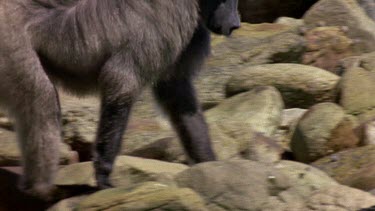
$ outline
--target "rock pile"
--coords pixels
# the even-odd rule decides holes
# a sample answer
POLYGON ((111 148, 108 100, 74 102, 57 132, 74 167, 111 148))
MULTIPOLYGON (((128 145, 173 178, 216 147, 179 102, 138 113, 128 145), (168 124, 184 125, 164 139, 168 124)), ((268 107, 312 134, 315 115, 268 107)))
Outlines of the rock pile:
MULTIPOLYGON (((213 145, 219 161, 188 166, 189 161, 164 115, 154 105, 150 92, 146 90, 135 106, 125 137, 121 154, 118 158, 111 179, 115 188, 65 199, 48 208, 50 211, 85 210, 189 210, 193 211, 256 210, 305 211, 322 210, 358 210, 375 205, 375 37, 374 6, 370 0, 321 0, 308 2, 304 5, 294 4, 295 8, 310 8, 301 19, 279 18, 275 23, 245 24, 229 38, 214 35, 212 41, 212 56, 195 82, 210 129, 213 145)), ((63 111, 63 133, 64 141, 61 145, 61 164, 65 166, 59 171, 56 184, 60 186, 95 186, 91 157, 91 150, 97 125, 98 101, 94 99, 77 99, 61 94, 63 111)), ((15 140, 12 123, 4 114, 0 114, 0 166, 17 166, 20 162, 20 156, 15 140)), ((242 13, 246 12, 256 1, 248 1, 240 3, 242 13)), ((286 5, 301 2, 287 0, 286 5)), ((253 18, 249 10, 245 18, 253 18)), ((276 4, 282 1, 268 1, 276 4)))

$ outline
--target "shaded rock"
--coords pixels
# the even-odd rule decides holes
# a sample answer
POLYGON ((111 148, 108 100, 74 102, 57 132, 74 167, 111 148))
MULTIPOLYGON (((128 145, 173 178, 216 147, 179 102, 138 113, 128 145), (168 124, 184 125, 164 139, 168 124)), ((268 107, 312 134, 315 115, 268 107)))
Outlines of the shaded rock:
POLYGON ((257 23, 268 22, 272 22, 276 19, 281 16, 285 16, 299 18, 318 0, 282 0, 284 1, 276 0, 264 0, 260 1, 254 0, 239 0, 239 10, 241 14, 241 19, 246 22, 257 23))
POLYGON ((313 210, 326 211, 333 210, 338 211, 357 210, 371 206, 375 204, 375 197, 369 193, 365 192, 352 188, 344 186, 332 186, 317 191, 312 194, 306 204, 307 210, 313 210))
POLYGON ((18 185, 21 178, 19 173, 15 173, 14 171, 10 171, 3 169, 5 168, 0 168, 0 211, 35 211, 44 210, 50 205, 42 200, 31 196, 23 192, 18 189, 18 185))
POLYGON ((202 199, 196 193, 189 189, 185 188, 181 188, 169 187, 165 185, 156 183, 146 183, 132 189, 122 188, 118 188, 101 191, 89 196, 81 202, 79 204, 76 210, 88 211, 99 210, 160 210, 158 211, 167 210, 200 211, 205 211, 207 210, 202 199))
POLYGON ((225 85, 230 77, 237 74, 237 70, 252 65, 284 62, 293 63, 297 63, 301 61, 304 48, 304 39, 298 33, 294 26, 288 26, 280 24, 254 24, 254 25, 243 23, 240 29, 235 31, 229 39, 222 36, 213 36, 212 41, 212 55, 206 64, 204 69, 196 80, 197 90, 204 108, 210 108, 216 105, 225 98, 225 85))
POLYGON ((375 188, 375 146, 372 145, 351 149, 333 154, 325 157, 314 162, 312 165, 322 170, 342 184, 350 186, 364 190, 370 190, 375 188))
POLYGON ((335 89, 337 82, 338 84, 339 77, 327 71, 314 67, 296 64, 267 64, 249 67, 248 67, 237 72, 228 82, 226 88, 226 93, 230 96, 234 94, 253 89, 255 86, 264 85, 274 86, 281 92, 284 101, 287 108, 292 108, 296 107, 305 108, 320 102, 333 101, 335 97, 335 89))
POLYGON ((375 50, 375 22, 371 20, 357 3, 356 0, 322 0, 317 3, 304 15, 304 19, 306 24, 311 26, 316 25, 319 23, 323 23, 329 26, 343 26, 348 27, 348 35, 351 39, 355 40, 354 47, 355 52, 370 52, 375 50))
POLYGON ((341 59, 348 57, 352 55, 352 47, 353 41, 345 35, 345 33, 342 28, 338 27, 317 27, 310 30, 305 33, 305 36, 307 44, 306 48, 306 52, 303 57, 303 64, 310 65, 321 68, 327 70, 336 74, 341 74, 337 71, 341 59))
POLYGON ((291 210, 303 210, 305 202, 314 191, 319 189, 328 185, 335 185, 336 182, 320 171, 312 167, 302 164, 289 161, 283 161, 274 165, 262 164, 257 162, 242 160, 230 161, 210 162, 196 165, 182 172, 176 178, 179 186, 191 188, 200 194, 206 202, 208 210, 218 211, 231 210, 272 210, 287 210, 282 208, 288 208, 291 210))
POLYGON ((46 210, 48 211, 72 211, 78 206, 79 202, 80 202, 88 196, 76 196, 78 197, 74 197, 70 198, 60 201, 51 207, 46 210))
POLYGON ((291 149, 297 160, 304 162, 311 162, 329 154, 339 151, 343 149, 355 147, 359 142, 359 141, 353 130, 354 124, 349 116, 347 116, 341 107, 332 103, 322 103, 314 106, 302 117, 297 126, 291 141, 291 149))
POLYGON ((128 155, 132 156, 159 160, 177 163, 187 163, 187 157, 185 154, 184 150, 181 145, 179 138, 175 137, 171 137, 169 138, 165 138, 157 140, 147 145, 142 146, 128 153, 128 155))
POLYGON ((275 132, 281 120, 281 114, 283 107, 283 103, 279 92, 274 87, 258 87, 250 91, 234 96, 224 101, 214 108, 207 111, 206 114, 207 119, 210 129, 211 136, 215 151, 219 159, 225 159, 238 156, 240 152, 248 149, 249 141, 252 141, 255 136, 254 131, 261 133, 266 136, 272 136, 275 132))
MULTIPOLYGON (((16 138, 16 134, 13 132, 7 130, 1 129, 0 130, 0 166, 16 166, 21 165, 21 155, 16 138)), ((76 152, 70 150, 69 146, 65 144, 61 143, 60 146, 60 164, 65 165, 63 164, 68 164, 77 162, 78 160, 78 156, 76 152)))
MULTIPOLYGON (((174 175, 186 169, 187 166, 180 164, 169 163, 155 160, 139 158, 127 156, 119 156, 115 163, 113 172, 111 175, 111 181, 114 186, 120 187, 120 186, 124 187, 148 181, 156 181, 168 184, 172 183, 174 175)), ((64 167, 58 173, 55 183, 57 185, 84 185, 95 186, 96 184, 92 162, 82 162, 84 163, 75 164, 64 167)))

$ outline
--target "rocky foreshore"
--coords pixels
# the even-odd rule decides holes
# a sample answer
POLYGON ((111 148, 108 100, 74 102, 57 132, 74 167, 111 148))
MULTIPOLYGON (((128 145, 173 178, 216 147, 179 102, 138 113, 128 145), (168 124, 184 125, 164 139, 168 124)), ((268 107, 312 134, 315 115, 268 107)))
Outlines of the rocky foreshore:
MULTIPOLYGON (((50 211, 89 210, 149 210, 230 211, 234 210, 321 211, 355 211, 375 206, 375 26, 374 17, 375 5, 369 0, 321 0, 297 7, 308 10, 300 19, 282 17, 271 23, 250 24, 246 23, 229 38, 213 35, 212 44, 212 55, 196 81, 197 90, 204 109, 218 161, 189 166, 189 162, 166 118, 154 103, 150 92, 146 90, 135 106, 111 180, 115 188, 65 199, 49 207, 50 211)), ((78 99, 61 93, 63 133, 64 141, 61 145, 61 167, 55 183, 60 186, 95 186, 91 156, 91 149, 97 128, 99 103, 96 98, 78 99)), ((15 138, 12 122, 4 114, 0 114, 0 165, 19 174, 20 155, 15 138)), ((0 210, 10 210, 13 205, 19 210, 29 210, 42 205, 29 201, 22 207, 22 196, 19 200, 10 197, 16 194, 8 189, 8 184, 0 189, 0 210)), ((15 174, 0 170, 0 181, 5 184, 14 182, 15 174)), ((240 5, 242 14, 254 3, 250 0, 243 0, 240 5)), ((285 8, 282 14, 289 15, 285 8)))

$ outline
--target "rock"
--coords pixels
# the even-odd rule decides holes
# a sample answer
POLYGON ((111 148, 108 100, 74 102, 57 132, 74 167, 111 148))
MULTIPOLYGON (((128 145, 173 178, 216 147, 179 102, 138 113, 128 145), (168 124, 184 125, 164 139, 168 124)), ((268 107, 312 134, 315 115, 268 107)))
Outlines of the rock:
POLYGON ((70 198, 60 201, 51 207, 46 210, 48 211, 72 211, 78 206, 79 202, 80 202, 88 196, 77 196, 79 197, 74 197, 70 198))
POLYGON ((332 103, 322 103, 314 106, 302 117, 297 126, 291 141, 291 150, 298 161, 307 162, 311 162, 329 154, 348 148, 354 148, 360 142, 354 133, 353 128, 354 124, 349 116, 347 116, 341 107, 332 103))
POLYGON ((353 41, 345 35, 345 33, 342 28, 338 27, 317 27, 310 30, 305 33, 306 42, 307 42, 306 52, 303 57, 303 64, 310 65, 324 69, 339 75, 339 73, 337 70, 341 59, 348 57, 352 55, 352 47, 353 41))
POLYGON ((255 133, 255 134, 252 138, 252 140, 248 142, 248 145, 246 149, 241 152, 241 157, 247 159, 264 163, 273 163, 281 160, 282 155, 284 151, 284 149, 278 144, 276 140, 270 138, 265 136, 260 133, 255 133))
POLYGON ((303 210, 305 202, 314 191, 329 185, 337 185, 335 181, 330 178, 322 172, 312 167, 299 163, 288 161, 283 161, 273 165, 250 161, 242 160, 234 160, 232 161, 209 162, 196 165, 184 171, 177 175, 176 180, 179 186, 190 188, 200 194, 206 202, 208 210, 218 211, 231 210, 273 210, 287 210, 282 208, 289 208, 289 210, 303 210))
POLYGON ((296 108, 293 108, 289 109, 284 109, 282 115, 282 120, 275 137, 281 145, 286 151, 290 151, 290 141, 294 132, 296 126, 299 120, 304 114, 308 110, 304 109, 296 108))
MULTIPOLYGON (((16 134, 13 132, 6 130, 0 128, 0 166, 17 166, 21 164, 21 155, 20 150, 18 146, 16 138, 16 134)), ((71 150, 66 144, 61 143, 60 146, 60 164, 65 165, 63 164, 68 164, 78 162, 78 156, 76 152, 71 150)))
POLYGON ((144 146, 142 146, 128 153, 128 155, 132 156, 159 160, 176 163, 188 163, 188 159, 184 150, 181 145, 179 138, 175 137, 171 138, 165 138, 157 140, 156 141, 144 146))
POLYGON ((362 68, 366 70, 371 72, 375 72, 375 50, 374 52, 363 54, 359 56, 354 56, 346 58, 341 60, 341 64, 342 72, 346 72, 351 69, 356 68, 362 68))
POLYGON ((340 152, 327 156, 312 163, 312 165, 322 170, 342 184, 357 188, 364 190, 370 190, 375 189, 375 145, 369 145, 363 147, 355 148, 340 152))
POLYGON ((316 25, 319 23, 323 23, 328 26, 341 26, 348 27, 348 35, 351 39, 355 40, 354 47, 355 52, 360 53, 366 52, 370 52, 375 50, 375 22, 370 19, 361 8, 357 3, 356 0, 321 0, 312 7, 304 16, 305 23, 310 26, 316 25))
POLYGON ((375 101, 372 100, 373 88, 374 88, 373 83, 375 79, 375 52, 371 52, 373 53, 364 54, 360 56, 355 56, 346 58, 341 61, 341 67, 344 74, 340 83, 340 103, 347 111, 347 112, 358 116, 361 122, 365 122, 372 119, 375 115, 373 109, 375 101))
POLYGON ((219 159, 226 159, 238 156, 241 151, 247 151, 250 142, 256 137, 253 131, 261 133, 266 136, 272 137, 281 121, 281 114, 283 107, 283 103, 279 92, 274 87, 258 87, 250 91, 234 96, 224 101, 212 109, 208 110, 205 114, 210 128, 210 132, 215 151, 219 159))
POLYGON ((365 145, 375 145, 375 120, 371 121, 370 121, 364 124, 362 130, 362 144, 365 145))
POLYGON ((304 39, 298 33, 294 26, 288 26, 280 24, 249 24, 243 23, 240 29, 235 31, 229 39, 222 36, 213 36, 212 41, 212 55, 206 63, 205 67, 196 80, 197 90, 202 104, 204 108, 210 108, 216 105, 225 98, 225 85, 230 77, 237 74, 238 70, 253 65, 269 63, 277 63, 281 62, 296 63, 301 62, 304 49, 304 39))
POLYGON ((166 210, 203 211, 207 211, 207 210, 203 201, 196 193, 189 189, 185 188, 181 188, 169 187, 165 185, 156 183, 146 183, 132 189, 124 188, 120 188, 110 189, 98 192, 86 198, 80 203, 76 209, 78 211, 110 210, 166 210))
POLYGON ((7 117, 4 115, 3 117, 0 112, 0 128, 6 129, 8 130, 12 130, 13 132, 14 128, 14 125, 12 121, 7 117))
POLYGON ((364 54, 360 56, 349 57, 341 61, 341 67, 344 74, 340 83, 339 90, 340 88, 340 103, 348 113, 355 115, 359 118, 361 124, 371 120, 375 117, 375 110, 373 109, 375 106, 375 101, 371 99, 375 92, 373 91, 375 88, 374 84, 375 78, 375 52, 371 52, 373 53, 364 54))
POLYGON ((303 26, 304 26, 304 21, 302 19, 298 19, 287 17, 282 17, 278 18, 275 22, 275 23, 280 24, 286 25, 289 26, 293 26, 297 28, 299 28, 303 26))
POLYGON ((371 119, 374 115, 370 113, 375 106, 375 100, 373 97, 375 94, 375 72, 369 71, 359 67, 355 68, 352 68, 345 72, 340 82, 339 88, 340 92, 340 98, 339 102, 341 106, 345 109, 347 113, 358 116, 361 122, 371 119))
POLYGON ((318 0, 282 0, 284 1, 276 0, 264 0, 260 1, 254 0, 239 0, 239 10, 241 14, 241 19, 246 22, 257 23, 268 22, 272 22, 276 19, 281 16, 285 16, 299 18, 318 0))
MULTIPOLYGON (((81 161, 87 161, 91 160, 92 146, 95 140, 99 114, 98 99, 92 98, 79 99, 66 95, 62 95, 63 127, 64 141, 70 145, 75 150, 79 152, 81 161)), ((123 139, 122 149, 120 154, 134 154, 133 151, 138 151, 142 148, 155 142, 160 139, 175 136, 172 130, 166 122, 158 115, 156 109, 151 107, 153 103, 150 94, 146 91, 135 105, 123 139)))
POLYGON ((306 204, 307 210, 311 210, 327 211, 331 210, 338 211, 357 210, 371 206, 375 204, 375 197, 370 194, 356 189, 343 186, 331 186, 324 189, 319 190, 313 193, 310 197, 306 204))
POLYGON ((286 176, 292 186, 286 191, 295 194, 307 200, 313 192, 320 189, 327 187, 327 186, 338 185, 338 183, 324 172, 312 166, 311 166, 297 162, 291 161, 287 161, 285 160, 274 164, 274 168, 279 172, 286 176))
POLYGON ((185 187, 193 189, 203 197, 206 201, 208 210, 260 210, 264 203, 266 203, 269 194, 274 194, 276 195, 290 186, 282 175, 277 172, 274 172, 272 168, 255 162, 241 160, 241 161, 210 162, 196 165, 178 175, 176 179, 180 187, 185 187))
MULTIPOLYGON (((180 164, 171 163, 148 159, 139 158, 127 156, 119 156, 116 160, 113 172, 111 175, 111 181, 114 186, 119 187, 124 187, 149 181, 156 181, 168 184, 172 183, 174 175, 186 169, 187 166, 180 164)), ((94 171, 92 162, 82 162, 84 163, 75 164, 64 167, 58 173, 55 183, 57 185, 84 185, 95 186, 96 184, 94 176, 94 171)))
POLYGON ((339 77, 327 71, 317 68, 304 65, 294 64, 266 64, 256 66, 248 67, 236 72, 236 73, 228 82, 226 88, 226 92, 228 96, 245 91, 253 89, 255 86, 264 85, 274 86, 281 92, 284 101, 287 108, 295 108, 293 107, 305 108, 309 107, 317 103, 331 101, 335 100, 336 86, 339 80, 339 77))

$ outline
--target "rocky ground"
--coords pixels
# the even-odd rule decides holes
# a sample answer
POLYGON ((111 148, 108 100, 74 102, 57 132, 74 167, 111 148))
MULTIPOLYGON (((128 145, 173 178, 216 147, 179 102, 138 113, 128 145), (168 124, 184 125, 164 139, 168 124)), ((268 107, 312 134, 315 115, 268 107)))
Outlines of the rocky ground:
MULTIPOLYGON (((85 210, 205 210, 222 211, 226 210, 329 211, 356 211, 375 205, 375 4, 373 0, 319 0, 302 5, 295 3, 301 12, 301 7, 308 11, 299 19, 280 17, 273 23, 250 24, 246 23, 229 38, 212 36, 212 55, 196 82, 197 90, 209 125, 214 148, 220 161, 191 166, 167 120, 152 100, 150 93, 146 90, 135 106, 124 141, 121 155, 117 160, 112 179, 115 188, 65 199, 50 207, 49 211, 85 210)), ((91 149, 98 120, 98 100, 94 98, 77 99, 61 92, 64 143, 61 143, 61 167, 55 184, 62 186, 95 186, 91 158, 91 149)), ((28 198, 15 190, 16 180, 20 172, 19 164, 20 156, 15 140, 12 122, 4 115, 0 114, 0 170, 0 210, 41 210, 46 206, 42 202, 28 198)), ((240 0, 243 17, 251 17, 252 0, 240 0)), ((293 3, 289 3, 280 14, 294 16, 293 3)), ((266 13, 258 13, 259 22, 270 21, 274 17, 267 17, 266 13)), ((279 1, 267 0, 268 4, 276 5, 279 1)))

